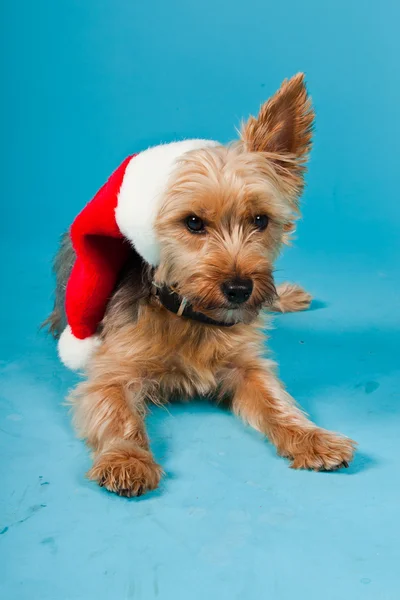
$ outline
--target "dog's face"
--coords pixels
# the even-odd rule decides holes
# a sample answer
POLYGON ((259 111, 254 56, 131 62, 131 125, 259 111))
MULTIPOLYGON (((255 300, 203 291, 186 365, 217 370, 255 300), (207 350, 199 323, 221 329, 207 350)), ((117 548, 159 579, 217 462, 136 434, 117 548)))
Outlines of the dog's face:
POLYGON ((251 118, 243 127, 241 140, 233 145, 208 148, 187 153, 178 165, 172 177, 156 222, 156 229, 161 249, 161 261, 155 276, 156 280, 176 288, 181 295, 187 298, 194 308, 216 320, 228 322, 251 322, 262 306, 272 303, 275 293, 273 277, 273 265, 281 247, 291 230, 298 211, 298 198, 302 190, 305 159, 310 148, 313 114, 301 74, 283 84, 279 92, 263 106, 257 119, 251 118))

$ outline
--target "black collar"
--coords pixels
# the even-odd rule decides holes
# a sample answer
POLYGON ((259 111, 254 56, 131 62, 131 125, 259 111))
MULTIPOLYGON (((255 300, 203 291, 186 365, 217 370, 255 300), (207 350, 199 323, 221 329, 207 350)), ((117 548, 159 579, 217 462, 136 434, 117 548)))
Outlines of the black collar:
POLYGON ((175 292, 169 287, 165 285, 159 286, 154 285, 155 294, 164 307, 171 312, 179 316, 199 322, 204 324, 222 327, 231 327, 237 323, 229 323, 221 321, 217 321, 207 316, 200 312, 195 311, 189 303, 181 296, 175 292))

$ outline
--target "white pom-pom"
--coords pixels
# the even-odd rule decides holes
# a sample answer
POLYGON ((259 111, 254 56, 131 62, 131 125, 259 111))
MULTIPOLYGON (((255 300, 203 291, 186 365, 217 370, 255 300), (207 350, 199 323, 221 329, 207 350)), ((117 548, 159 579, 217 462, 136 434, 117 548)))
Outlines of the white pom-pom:
POLYGON ((94 351, 100 344, 99 336, 95 335, 84 339, 80 339, 74 336, 70 326, 67 326, 61 335, 58 344, 58 353, 63 364, 72 370, 76 370, 83 369, 87 364, 94 351))

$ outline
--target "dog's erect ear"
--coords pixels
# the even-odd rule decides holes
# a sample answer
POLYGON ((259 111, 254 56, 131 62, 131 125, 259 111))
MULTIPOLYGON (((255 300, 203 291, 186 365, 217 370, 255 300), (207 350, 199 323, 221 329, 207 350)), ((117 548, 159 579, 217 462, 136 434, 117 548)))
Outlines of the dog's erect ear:
POLYGON ((275 160, 289 170, 293 170, 299 175, 303 169, 310 150, 314 117, 314 113, 311 102, 307 92, 303 73, 299 73, 289 80, 285 80, 278 92, 262 105, 258 117, 252 117, 243 125, 241 135, 246 147, 249 151, 269 153, 276 156, 275 160), (278 154, 283 158, 280 162, 278 154))

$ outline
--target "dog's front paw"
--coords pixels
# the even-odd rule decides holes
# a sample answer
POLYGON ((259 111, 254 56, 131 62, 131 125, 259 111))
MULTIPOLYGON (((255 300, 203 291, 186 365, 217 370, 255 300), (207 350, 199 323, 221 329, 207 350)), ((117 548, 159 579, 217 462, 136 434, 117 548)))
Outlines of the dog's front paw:
POLYGON ((137 445, 131 442, 122 441, 103 451, 97 457, 92 468, 88 473, 88 478, 97 482, 100 486, 105 487, 110 491, 126 497, 139 496, 149 491, 156 489, 159 483, 162 473, 161 467, 154 461, 153 457, 149 451, 144 450, 137 445))
POLYGON ((339 469, 348 466, 353 457, 356 445, 353 440, 320 428, 315 428, 308 432, 305 432, 293 446, 290 457, 292 461, 291 467, 295 469, 309 469, 319 471, 330 471, 339 469))

